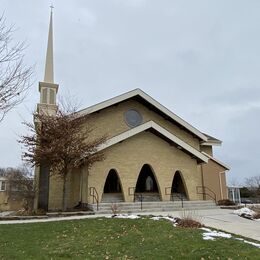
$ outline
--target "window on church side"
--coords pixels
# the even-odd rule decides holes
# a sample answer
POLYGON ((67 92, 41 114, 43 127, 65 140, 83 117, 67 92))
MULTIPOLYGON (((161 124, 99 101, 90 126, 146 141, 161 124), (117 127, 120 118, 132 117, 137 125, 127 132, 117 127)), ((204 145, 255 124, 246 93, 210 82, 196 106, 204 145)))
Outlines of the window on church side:
POLYGON ((6 181, 0 181, 0 191, 5 191, 6 189, 6 181))

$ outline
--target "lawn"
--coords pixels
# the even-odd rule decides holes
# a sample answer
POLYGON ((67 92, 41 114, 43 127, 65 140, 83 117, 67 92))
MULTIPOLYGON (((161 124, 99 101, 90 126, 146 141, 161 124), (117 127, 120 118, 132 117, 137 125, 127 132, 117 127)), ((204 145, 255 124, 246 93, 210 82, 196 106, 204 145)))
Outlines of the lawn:
POLYGON ((62 258, 85 259, 260 259, 260 249, 238 240, 219 238, 214 241, 207 241, 202 239, 202 230, 173 227, 171 223, 165 220, 155 221, 147 218, 143 219, 115 219, 102 218, 98 219, 93 219, 53 222, 29 224, 0 225, 0 259, 58 259, 62 258))

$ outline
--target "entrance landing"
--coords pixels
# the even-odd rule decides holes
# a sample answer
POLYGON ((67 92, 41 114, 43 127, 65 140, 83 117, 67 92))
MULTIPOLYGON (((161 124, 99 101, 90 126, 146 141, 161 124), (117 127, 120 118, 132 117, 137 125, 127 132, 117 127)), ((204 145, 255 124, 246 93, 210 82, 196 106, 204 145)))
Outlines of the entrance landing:
POLYGON ((116 207, 117 213, 129 213, 154 212, 168 212, 182 210, 192 210, 211 209, 215 209, 220 208, 212 201, 183 201, 183 205, 181 201, 173 201, 175 202, 169 201, 164 202, 162 201, 145 201, 141 202, 129 202, 107 203, 99 203, 98 208, 96 204, 88 204, 89 209, 93 211, 96 214, 114 214, 111 207, 115 208, 116 207))

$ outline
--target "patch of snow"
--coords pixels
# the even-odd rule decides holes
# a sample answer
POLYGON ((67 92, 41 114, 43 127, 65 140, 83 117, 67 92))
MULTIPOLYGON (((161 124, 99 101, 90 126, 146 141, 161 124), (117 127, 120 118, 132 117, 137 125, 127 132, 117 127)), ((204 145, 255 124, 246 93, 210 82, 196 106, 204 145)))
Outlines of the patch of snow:
POLYGON ((235 238, 236 240, 243 241, 245 243, 250 244, 259 248, 260 248, 260 244, 248 241, 244 239, 240 238, 235 238))
POLYGON ((121 214, 117 214, 119 215, 113 215, 105 217, 108 218, 113 218, 128 219, 139 219, 140 217, 136 215, 121 214))
POLYGON ((235 214, 241 216, 241 215, 245 215, 251 217, 253 217, 255 213, 256 212, 248 208, 245 207, 234 211, 232 212, 235 214))
POLYGON ((155 216, 150 218, 153 220, 156 220, 157 221, 161 219, 169 220, 170 221, 174 223, 176 222, 175 218, 168 216, 163 217, 165 216, 155 216))
POLYGON ((231 234, 226 233, 213 230, 213 231, 207 228, 200 228, 205 231, 207 231, 203 233, 203 239, 206 240, 215 240, 216 237, 229 238, 233 237, 232 236, 231 234))
POLYGON ((207 232, 211 232, 212 231, 208 228, 205 228, 203 227, 199 229, 203 230, 207 232))
MULTIPOLYGON (((205 231, 207 232, 203 233, 203 239, 206 240, 215 240, 217 236, 218 237, 227 238, 231 238, 232 236, 232 235, 227 233, 215 231, 208 228, 202 228, 200 229, 205 231)), ((260 248, 260 244, 248 241, 242 238, 233 238, 235 239, 254 246, 260 248)))
POLYGON ((0 217, 4 217, 9 215, 13 213, 15 211, 2 211, 4 212, 0 212, 0 217))

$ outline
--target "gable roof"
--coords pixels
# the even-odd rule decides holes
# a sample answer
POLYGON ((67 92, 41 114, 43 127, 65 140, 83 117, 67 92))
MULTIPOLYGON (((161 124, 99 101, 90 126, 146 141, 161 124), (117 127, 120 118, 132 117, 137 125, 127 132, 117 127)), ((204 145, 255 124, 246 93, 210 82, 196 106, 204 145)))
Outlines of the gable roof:
POLYGON ((204 133, 204 134, 207 138, 208 139, 207 141, 202 143, 202 145, 207 146, 214 146, 212 145, 217 146, 221 146, 222 142, 222 141, 216 138, 204 133))
POLYGON ((227 170, 230 170, 230 167, 225 164, 221 162, 215 158, 204 152, 201 153, 203 154, 213 161, 221 166, 227 170))
POLYGON ((115 97, 82 110, 78 111, 79 116, 83 115, 82 116, 96 112, 119 103, 130 99, 135 98, 141 101, 150 107, 154 109, 168 119, 175 122, 176 123, 200 139, 206 142, 208 139, 206 135, 202 133, 197 129, 172 112, 168 109, 155 100, 140 89, 136 89, 131 91, 115 97))
POLYGON ((129 130, 125 132, 111 138, 105 143, 101 145, 98 149, 98 151, 100 151, 105 149, 136 135, 142 132, 146 131, 150 131, 155 134, 159 136, 163 139, 175 145, 178 149, 182 150, 187 153, 193 157, 194 157, 200 162, 208 162, 208 157, 203 154, 202 153, 183 141, 165 129, 153 121, 149 121, 145 123, 129 130))

